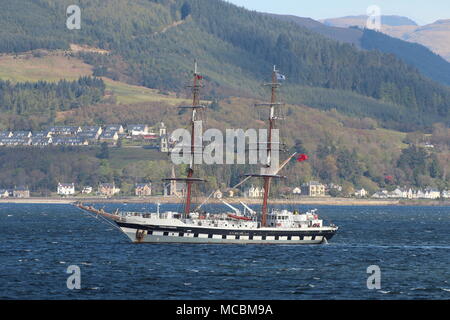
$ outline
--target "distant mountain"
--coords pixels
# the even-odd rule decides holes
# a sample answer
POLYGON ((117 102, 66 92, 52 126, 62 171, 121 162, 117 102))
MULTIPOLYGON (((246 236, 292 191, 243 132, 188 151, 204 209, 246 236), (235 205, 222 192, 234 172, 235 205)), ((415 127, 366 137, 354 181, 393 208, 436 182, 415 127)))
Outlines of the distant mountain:
POLYGON ((397 38, 391 37, 383 33, 367 29, 364 29, 363 35, 361 39, 361 47, 367 50, 378 50, 382 52, 394 54, 409 64, 415 67, 425 75, 437 81, 450 86, 450 63, 440 56, 434 53, 426 47, 422 45, 401 40, 397 38))
MULTIPOLYGON (((352 26, 365 27, 368 19, 368 15, 360 15, 356 16, 349 16, 338 18, 323 19, 321 22, 328 26, 343 27, 348 27, 352 26)), ((391 15, 383 15, 381 18, 382 25, 391 26, 417 26, 417 23, 409 18, 401 16, 391 15)))
MULTIPOLYGON (((312 19, 288 15, 284 15, 268 14, 271 16, 286 21, 290 21, 335 40, 342 42, 353 44, 361 49, 372 50, 378 50, 382 52, 394 54, 399 58, 418 69, 425 75, 434 80, 450 86, 450 63, 445 60, 441 57, 432 52, 426 47, 419 44, 412 43, 398 39, 382 33, 357 27, 346 28, 329 26, 312 19)), ((384 19, 390 21, 387 18, 395 19, 389 16, 384 19)))
MULTIPOLYGON (((450 62, 450 19, 443 20, 439 20, 431 24, 420 26, 410 19, 405 17, 391 16, 383 16, 381 32, 385 33, 389 35, 406 41, 418 43, 424 45, 435 53, 440 55, 445 59, 450 62)), ((327 19, 321 20, 326 26, 333 27, 348 28, 353 26, 357 26, 361 28, 365 27, 368 17, 365 15, 348 17, 327 19)))
POLYGON ((341 27, 335 27, 324 24, 318 21, 314 20, 310 18, 301 17, 290 15, 266 14, 268 15, 284 21, 291 22, 295 23, 306 28, 321 34, 327 37, 341 42, 350 43, 360 47, 360 41, 363 34, 362 30, 357 29, 353 28, 341 27))
POLYGON ((404 40, 412 42, 416 42, 426 46, 449 61, 450 61, 450 18, 445 20, 439 20, 431 24, 430 24, 416 28, 414 30, 404 33, 400 38, 404 40))

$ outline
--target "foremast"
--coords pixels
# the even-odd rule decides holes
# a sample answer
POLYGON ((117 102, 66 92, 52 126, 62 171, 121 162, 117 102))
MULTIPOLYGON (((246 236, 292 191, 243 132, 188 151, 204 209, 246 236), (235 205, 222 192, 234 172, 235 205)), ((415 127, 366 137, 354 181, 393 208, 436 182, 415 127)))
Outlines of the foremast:
POLYGON ((184 208, 184 218, 188 219, 191 211, 192 197, 192 191, 193 183, 202 182, 205 180, 194 177, 195 154, 200 152, 197 150, 202 148, 201 139, 202 132, 198 132, 201 127, 202 120, 199 116, 199 111, 204 109, 206 107, 200 104, 200 90, 203 86, 201 82, 203 78, 197 71, 197 63, 195 60, 193 74, 192 85, 187 86, 191 89, 192 97, 192 104, 187 106, 180 106, 179 108, 191 109, 190 130, 191 139, 189 147, 190 150, 189 155, 189 165, 186 178, 177 178, 163 179, 166 180, 184 181, 186 185, 186 190, 184 208), (196 144, 197 140, 200 140, 199 144, 196 144))
POLYGON ((186 197, 184 211, 186 218, 189 216, 192 198, 192 185, 193 181, 188 180, 193 177, 194 171, 195 140, 196 139, 195 134, 196 133, 195 126, 197 114, 197 110, 200 106, 199 99, 199 93, 201 86, 200 80, 203 78, 197 73, 197 62, 195 61, 194 65, 193 80, 193 84, 191 87, 192 97, 191 120, 191 142, 190 149, 191 147, 190 158, 190 162, 188 170, 187 179, 186 183, 187 187, 186 197))

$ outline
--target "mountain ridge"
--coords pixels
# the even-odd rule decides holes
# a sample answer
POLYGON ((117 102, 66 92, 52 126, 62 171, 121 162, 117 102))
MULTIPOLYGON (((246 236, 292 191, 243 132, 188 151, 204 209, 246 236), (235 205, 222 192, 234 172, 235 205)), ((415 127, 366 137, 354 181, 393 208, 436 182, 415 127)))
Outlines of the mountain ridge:
MULTIPOLYGON (((450 19, 440 19, 434 22, 424 25, 415 25, 411 24, 397 25, 390 25, 382 22, 381 32, 400 39, 411 42, 418 43, 425 46, 448 61, 450 62, 450 19)), ((359 16, 345 17, 339 18, 325 19, 321 20, 327 25, 336 27, 347 28, 354 26, 365 28, 368 16, 364 15, 359 16)))
POLYGON ((314 101, 313 106, 328 109, 335 108, 348 114, 365 113, 383 122, 409 130, 420 127, 425 127, 448 117, 450 90, 424 77, 413 68, 393 56, 374 51, 361 52, 350 45, 336 42, 291 22, 282 21, 217 0, 158 0, 148 1, 112 0, 107 2, 96 0, 87 2, 75 1, 35 0, 32 12, 24 5, 32 0, 21 0, 13 3, 8 2, 7 10, 1 11, 0 15, 9 16, 16 24, 1 24, 0 43, 0 52, 14 52, 42 47, 52 47, 56 44, 65 50, 71 43, 93 46, 110 51, 109 55, 90 53, 83 54, 83 59, 94 67, 96 76, 125 77, 132 83, 162 90, 182 91, 195 58, 202 57, 201 70, 208 79, 207 94, 211 96, 241 95, 246 96, 260 96, 264 93, 260 85, 274 63, 288 75, 290 91, 286 98, 288 102, 302 103, 311 91, 327 91, 328 101, 314 101), (81 30, 73 31, 56 27, 65 25, 65 16, 58 15, 69 4, 78 3, 83 9, 83 22, 81 30), (355 94, 375 99, 381 110, 371 109, 370 104, 359 106, 351 101, 355 94), (46 25, 41 26, 38 33, 31 23, 38 18, 36 13, 49 16, 46 25), (160 33, 157 32, 181 19, 185 22, 160 33), (184 7, 188 9, 183 16, 180 10, 184 7), (33 35, 33 42, 24 41, 33 35), (17 27, 26 20, 21 29, 17 27), (347 96, 343 100, 337 96, 347 96))

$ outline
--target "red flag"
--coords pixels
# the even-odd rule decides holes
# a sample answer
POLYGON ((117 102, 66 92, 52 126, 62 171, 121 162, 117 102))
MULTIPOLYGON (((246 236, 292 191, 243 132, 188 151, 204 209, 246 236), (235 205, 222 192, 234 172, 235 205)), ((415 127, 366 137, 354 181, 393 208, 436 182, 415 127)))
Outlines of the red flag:
POLYGON ((307 160, 309 157, 305 154, 300 154, 298 158, 297 159, 298 162, 301 162, 307 160))

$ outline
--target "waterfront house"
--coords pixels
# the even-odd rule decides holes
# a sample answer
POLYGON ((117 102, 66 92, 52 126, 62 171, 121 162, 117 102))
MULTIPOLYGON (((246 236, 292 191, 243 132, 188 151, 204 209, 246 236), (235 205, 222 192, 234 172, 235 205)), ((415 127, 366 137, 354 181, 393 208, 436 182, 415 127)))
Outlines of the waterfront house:
POLYGON ((245 193, 248 198, 258 198, 263 197, 264 193, 264 188, 254 187, 252 184, 251 186, 245 193))
POLYGON ((120 192, 120 189, 115 187, 115 184, 113 183, 100 183, 98 189, 98 193, 102 195, 110 197, 120 192))
POLYGON ((68 196, 69 195, 74 195, 75 193, 75 184, 73 183, 58 183, 57 190, 57 194, 60 195, 68 196))
POLYGON ((13 191, 13 197, 16 198, 29 198, 30 196, 30 192, 28 188, 29 187, 23 186, 18 186, 20 187, 15 187, 13 191))
POLYGON ((212 197, 215 199, 222 199, 223 195, 223 194, 220 190, 216 190, 213 194, 212 197))
POLYGON ((325 196, 325 185, 320 183, 316 181, 310 181, 310 182, 302 184, 301 189, 301 194, 307 196, 316 197, 325 196))
POLYGON ((138 196, 150 196, 152 192, 151 183, 139 183, 135 185, 135 195, 138 196))
POLYGON ((327 192, 331 190, 335 190, 339 192, 342 192, 343 188, 342 186, 337 184, 331 183, 327 185, 326 186, 325 192, 327 192))
POLYGON ((91 186, 86 186, 82 188, 82 194, 88 194, 92 193, 93 189, 91 186))
POLYGON ((354 194, 356 196, 354 197, 363 198, 368 196, 368 192, 363 188, 356 190, 354 194))
POLYGON ((225 190, 226 194, 226 195, 228 198, 232 198, 238 193, 238 189, 229 188, 225 190))
POLYGON ((436 199, 440 198, 441 194, 439 190, 437 189, 428 187, 428 188, 425 189, 425 198, 430 199, 436 199))
POLYGON ((381 190, 376 192, 372 195, 372 198, 384 199, 388 198, 388 192, 385 190, 381 190))
POLYGON ((9 196, 9 191, 6 189, 0 189, 0 198, 8 198, 9 196))
POLYGON ((300 195, 301 193, 301 188, 299 187, 295 187, 292 191, 293 194, 296 195, 300 195))

